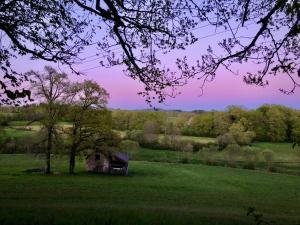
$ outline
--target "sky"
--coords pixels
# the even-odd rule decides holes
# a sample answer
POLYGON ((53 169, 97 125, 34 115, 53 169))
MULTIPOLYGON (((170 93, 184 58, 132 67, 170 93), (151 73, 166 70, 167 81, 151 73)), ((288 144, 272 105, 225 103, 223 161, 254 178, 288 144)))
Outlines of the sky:
MULTIPOLYGON (((238 105, 249 109, 253 109, 265 104, 281 104, 293 108, 300 109, 300 90, 298 88, 293 95, 286 95, 280 92, 278 88, 284 88, 289 89, 291 86, 290 80, 283 75, 279 75, 275 77, 268 77, 269 85, 265 87, 260 87, 244 84, 242 74, 248 72, 255 71, 257 65, 249 64, 234 65, 235 70, 241 73, 239 76, 233 74, 223 69, 218 70, 215 80, 206 84, 202 92, 200 88, 201 84, 200 80, 190 80, 187 85, 178 89, 182 93, 174 98, 168 98, 164 104, 154 104, 155 107, 165 109, 178 109, 187 111, 196 110, 223 110, 230 105, 238 105)), ((87 62, 80 64, 76 68, 81 71, 85 71, 85 76, 70 75, 72 80, 76 80, 91 79, 96 81, 110 93, 109 108, 120 109, 144 109, 149 107, 142 96, 137 95, 138 92, 143 90, 143 86, 139 82, 128 77, 123 72, 124 67, 120 66, 109 68, 98 67, 99 63, 96 56, 87 62)), ((226 33, 206 37, 219 31, 213 30, 210 27, 201 29, 197 33, 198 37, 205 37, 201 39, 194 45, 189 47, 185 50, 177 50, 167 55, 161 55, 162 62, 168 67, 176 71, 176 68, 174 63, 177 57, 188 56, 190 62, 194 62, 201 57, 201 54, 206 52, 208 45, 216 46, 219 40, 227 35, 226 33)), ((14 63, 16 68, 20 71, 37 70, 42 71, 44 66, 50 64, 43 61, 32 61, 24 57, 17 59, 14 63)), ((248 27, 241 31, 245 35, 253 35, 257 27, 249 25, 248 27)), ((95 54, 95 49, 90 47, 83 52, 83 57, 95 54)), ((68 68, 60 67, 67 72, 68 68)))

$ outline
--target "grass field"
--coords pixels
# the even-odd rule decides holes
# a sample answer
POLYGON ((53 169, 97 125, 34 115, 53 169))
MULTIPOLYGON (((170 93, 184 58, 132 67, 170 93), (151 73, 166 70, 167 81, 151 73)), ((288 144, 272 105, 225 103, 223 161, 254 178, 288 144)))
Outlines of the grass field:
MULTIPOLYGON (((216 138, 205 137, 201 137, 185 136, 181 135, 177 137, 180 140, 184 140, 193 141, 201 143, 214 143, 216 142, 216 138)), ((123 139, 126 135, 126 131, 115 130, 115 132, 117 132, 123 139)), ((160 139, 164 137, 164 135, 160 135, 160 139)))
POLYGON ((237 169, 190 164, 160 163, 154 162, 130 161, 128 177, 93 174, 85 172, 83 160, 78 162, 77 174, 72 176, 67 174, 67 161, 55 159, 54 168, 54 175, 48 176, 41 174, 25 173, 24 170, 43 166, 43 160, 29 155, 0 155, 0 225, 7 225, 67 225, 131 224, 173 224, 254 224, 253 219, 246 216, 247 208, 251 206, 255 208, 264 215, 264 218, 274 224, 295 225, 300 223, 300 196, 299 192, 300 180, 298 176, 237 169))
MULTIPOLYGON (((186 153, 167 150, 157 150, 141 148, 136 152, 132 156, 134 160, 144 161, 161 162, 172 162, 170 163, 182 162, 196 164, 207 164, 209 163, 213 165, 223 166, 227 166, 228 161, 228 153, 226 150, 220 151, 206 151, 200 150, 199 152, 191 153, 186 153)), ((292 149, 292 143, 255 143, 251 148, 256 155, 255 165, 255 169, 264 171, 268 170, 268 165, 265 160, 262 153, 264 150, 269 149, 274 152, 274 158, 272 162, 272 166, 275 171, 279 173, 285 173, 295 175, 300 175, 300 153, 299 149, 292 149)), ((243 168, 248 162, 245 153, 242 148, 235 156, 235 163, 237 168, 243 168)))
MULTIPOLYGON (((281 143, 257 142, 252 145, 251 149, 258 155, 255 169, 266 170, 268 166, 265 161, 261 153, 263 150, 268 149, 274 152, 273 166, 276 172, 300 175, 300 148, 292 149, 292 143, 281 143)), ((208 157, 212 164, 226 166, 228 153, 227 151, 202 151, 190 154, 180 153, 167 150, 156 150, 139 148, 141 149, 134 155, 133 159, 141 161, 162 162, 170 162, 175 163, 179 161, 183 161, 183 158, 187 159, 185 163, 189 163, 200 164, 198 163, 206 164, 208 157)), ((41 125, 37 122, 28 125, 28 121, 12 121, 5 129, 7 136, 16 137, 29 136, 37 132, 41 129, 41 125)), ((178 136, 178 139, 192 141, 202 143, 210 143, 215 142, 215 138, 184 136, 178 136)), ((236 166, 241 168, 247 164, 245 155, 243 151, 241 151, 235 156, 236 166)), ((70 126, 70 124, 66 122, 60 122, 59 126, 66 128, 70 126)), ((126 133, 127 132, 122 131, 116 131, 123 139, 126 133)))
MULTIPOLYGON (((35 122, 31 123, 28 121, 11 121, 8 126, 5 127, 4 130, 7 136, 12 137, 16 137, 29 136, 41 130, 42 127, 40 123, 39 122, 35 122)), ((59 125, 60 126, 64 128, 70 127, 71 126, 69 123, 65 122, 60 122, 59 125)))

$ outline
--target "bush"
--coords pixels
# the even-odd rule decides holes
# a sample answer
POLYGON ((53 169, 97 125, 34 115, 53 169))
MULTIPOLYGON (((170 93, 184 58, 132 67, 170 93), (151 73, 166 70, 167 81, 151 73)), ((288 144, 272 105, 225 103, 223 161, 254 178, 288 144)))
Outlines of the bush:
POLYGON ((21 153, 40 153, 44 152, 44 146, 42 143, 42 138, 40 134, 36 134, 36 135, 29 136, 15 137, 10 137, 6 138, 2 145, 1 152, 2 153, 8 154, 21 153))
POLYGON ((263 151, 262 150, 262 154, 266 162, 269 163, 273 162, 274 158, 274 152, 271 150, 267 149, 263 151))
POLYGON ((253 150, 249 147, 245 147, 243 148, 242 149, 243 154, 245 161, 245 165, 244 163, 243 168, 248 169, 255 169, 256 167, 256 165, 258 161, 258 154, 253 150))
POLYGON ((246 131, 248 132, 244 132, 243 135, 242 134, 238 140, 236 140, 238 144, 243 145, 250 145, 254 140, 256 136, 255 132, 251 131, 246 131))
POLYGON ((180 157, 179 163, 181 163, 186 164, 190 162, 190 159, 188 157, 184 156, 181 158, 180 157))
POLYGON ((0 113, 0 126, 8 126, 10 121, 14 120, 13 119, 13 117, 9 114, 4 114, 0 113))
POLYGON ((123 140, 122 142, 121 140, 120 147, 121 151, 123 151, 127 152, 129 156, 131 159, 135 157, 139 150, 140 146, 138 142, 129 140, 123 140))
POLYGON ((161 147, 164 149, 168 149, 172 150, 172 147, 171 140, 170 136, 166 135, 165 135, 161 138, 160 143, 161 147))
POLYGON ((213 147, 209 148, 211 147, 204 147, 201 152, 198 153, 202 153, 203 159, 204 164, 207 165, 216 165, 217 163, 215 159, 214 155, 216 151, 213 147))
POLYGON ((236 167, 236 159, 240 151, 240 146, 237 144, 230 144, 225 148, 226 154, 227 166, 232 167, 236 167))
POLYGON ((210 143, 212 142, 206 143, 196 142, 192 142, 193 148, 193 152, 198 152, 202 150, 203 148, 213 146, 211 145, 217 146, 217 144, 215 143, 210 143))
POLYGON ((274 156, 274 152, 271 150, 267 149, 261 152, 262 156, 263 154, 264 159, 267 164, 267 167, 270 172, 274 172, 276 170, 274 166, 273 167, 274 156))
POLYGON ((130 131, 127 131, 125 137, 125 139, 127 139, 135 141, 139 143, 143 142, 143 132, 139 130, 134 130, 130 131))
POLYGON ((217 137, 217 142, 220 150, 221 150, 225 149, 228 145, 233 144, 237 143, 236 142, 233 137, 232 134, 228 133, 223 134, 225 135, 221 135, 217 137))

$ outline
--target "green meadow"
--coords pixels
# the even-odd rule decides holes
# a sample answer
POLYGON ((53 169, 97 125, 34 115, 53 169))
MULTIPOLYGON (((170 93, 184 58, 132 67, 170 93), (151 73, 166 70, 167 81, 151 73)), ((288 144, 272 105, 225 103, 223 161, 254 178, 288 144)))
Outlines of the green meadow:
POLYGON ((0 158, 0 225, 34 225, 95 224, 187 224, 254 224, 253 218, 246 216, 248 207, 255 207, 258 212, 263 214, 263 218, 276 224, 288 224, 295 225, 300 223, 300 197, 299 192, 300 180, 298 176, 251 170, 196 164, 163 163, 159 162, 130 161, 128 177, 96 174, 85 172, 84 159, 79 160, 76 175, 67 175, 67 161, 57 157, 53 159, 53 175, 46 175, 38 173, 27 173, 27 169, 43 167, 44 163, 43 159, 38 156, 18 154, 10 155, 1 153, 0 158))

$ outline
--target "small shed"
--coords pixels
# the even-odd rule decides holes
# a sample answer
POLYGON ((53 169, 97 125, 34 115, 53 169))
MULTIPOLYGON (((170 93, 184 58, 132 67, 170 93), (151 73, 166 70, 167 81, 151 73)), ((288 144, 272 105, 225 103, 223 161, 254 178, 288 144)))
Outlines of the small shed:
POLYGON ((113 174, 118 174, 127 175, 128 173, 128 165, 129 157, 127 153, 118 152, 116 153, 110 153, 104 154, 100 152, 95 152, 87 157, 86 162, 86 166, 88 171, 100 173, 113 174))

